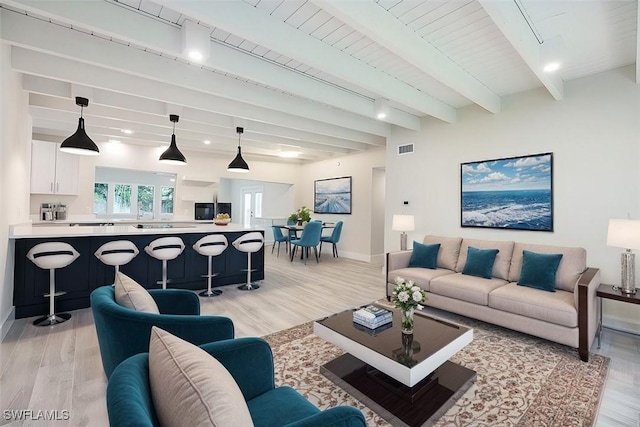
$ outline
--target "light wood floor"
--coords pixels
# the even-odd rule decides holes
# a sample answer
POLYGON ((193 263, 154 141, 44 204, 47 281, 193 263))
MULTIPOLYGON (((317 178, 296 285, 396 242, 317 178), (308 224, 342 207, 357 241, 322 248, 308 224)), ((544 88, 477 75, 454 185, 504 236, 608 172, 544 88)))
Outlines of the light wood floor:
MULTIPOLYGON (((0 425, 23 426, 67 425, 72 426, 108 426, 105 402, 106 381, 102 369, 91 309, 73 311, 72 320, 48 329, 31 326, 31 319, 17 320, 0 346, 0 407, 3 411, 0 421, 0 425), (57 422, 43 421, 21 422, 8 420, 4 411, 17 409, 48 410, 69 411, 70 420, 57 422)), ((265 255, 267 281, 263 282, 260 290, 252 292, 239 291, 233 286, 224 287, 222 296, 201 300, 202 314, 217 314, 229 316, 235 324, 237 336, 262 336, 384 297, 384 279, 381 266, 343 259, 335 259, 325 253, 320 264, 311 259, 306 266, 297 260, 290 264, 286 255, 272 256, 269 249, 265 255)), ((597 424, 599 426, 640 426, 640 338, 627 334, 605 330, 601 350, 592 349, 613 359, 597 424)))

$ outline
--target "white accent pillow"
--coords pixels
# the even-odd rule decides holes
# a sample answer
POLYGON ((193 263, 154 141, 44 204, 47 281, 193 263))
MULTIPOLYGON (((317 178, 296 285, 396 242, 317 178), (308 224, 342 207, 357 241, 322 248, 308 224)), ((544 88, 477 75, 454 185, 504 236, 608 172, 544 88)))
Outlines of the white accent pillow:
POLYGON ((155 326, 151 330, 149 350, 149 374, 152 398, 160 424, 164 427, 202 426, 231 427, 253 427, 252 419, 241 391, 234 379, 220 362, 200 348, 169 333, 155 326))
POLYGON ((138 311, 159 314, 159 310, 155 301, 147 291, 147 290, 131 278, 120 272, 117 273, 115 281, 115 299, 118 304, 127 308, 138 311))

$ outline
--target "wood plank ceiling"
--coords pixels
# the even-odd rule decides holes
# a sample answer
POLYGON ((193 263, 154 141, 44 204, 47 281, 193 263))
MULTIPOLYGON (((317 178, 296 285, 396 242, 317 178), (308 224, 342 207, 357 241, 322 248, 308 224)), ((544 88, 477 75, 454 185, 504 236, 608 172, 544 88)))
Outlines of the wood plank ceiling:
POLYGON ((383 147, 392 125, 418 130, 425 115, 455 124, 457 109, 476 104, 490 114, 500 114, 502 97, 543 86, 558 102, 564 98, 563 82, 637 62, 637 2, 632 0, 550 0, 358 0, 152 0, 0 0, 0 33, 2 41, 12 45, 12 67, 25 75, 24 84, 29 93, 35 133, 61 138, 73 133, 79 112, 72 98, 79 95, 91 98, 85 116, 88 133, 99 143, 114 139, 133 144, 154 145, 168 142, 171 126, 168 113, 182 116, 176 132, 180 146, 192 150, 232 154, 237 143, 235 126, 244 125, 243 152, 255 158, 275 159, 283 151, 299 151, 298 163, 383 147), (206 30, 210 56, 199 63, 183 56, 183 28, 187 20, 206 30), (562 66, 554 75, 542 72, 540 63, 546 47, 560 39, 562 66), (385 119, 376 119, 376 103, 387 102, 389 111, 385 119), (121 129, 134 130, 133 135, 122 134, 121 129))

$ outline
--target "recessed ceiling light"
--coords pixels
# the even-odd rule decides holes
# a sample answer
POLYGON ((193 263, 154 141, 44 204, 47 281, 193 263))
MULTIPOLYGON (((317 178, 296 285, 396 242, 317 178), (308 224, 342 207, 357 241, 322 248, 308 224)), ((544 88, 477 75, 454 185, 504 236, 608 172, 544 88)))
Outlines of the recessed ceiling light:
POLYGON ((202 61, 203 57, 203 54, 199 51, 195 50, 191 50, 190 52, 189 50, 188 57, 191 59, 195 61, 202 61))
POLYGON ((280 151, 278 155, 280 156, 278 157, 289 158, 295 158, 299 156, 301 152, 297 151, 280 151))
POLYGON ((134 131, 129 129, 121 129, 121 132, 127 135, 130 135, 134 133, 134 131))
POLYGON ((543 71, 547 73, 552 73, 560 69, 560 63, 558 62, 550 62, 544 66, 543 71))
POLYGON ((212 144, 211 143, 211 141, 209 140, 205 140, 202 142, 206 145, 212 144))

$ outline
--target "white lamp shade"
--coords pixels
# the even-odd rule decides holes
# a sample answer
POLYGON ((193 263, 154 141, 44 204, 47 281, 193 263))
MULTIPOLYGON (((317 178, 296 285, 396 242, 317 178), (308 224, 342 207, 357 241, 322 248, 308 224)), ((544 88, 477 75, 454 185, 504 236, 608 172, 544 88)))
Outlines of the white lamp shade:
POLYGON ((411 231, 415 230, 415 224, 413 215, 393 215, 392 226, 392 230, 397 231, 411 231))
POLYGON ((609 222, 607 240, 607 245, 627 249, 640 249, 640 220, 620 219, 611 219, 609 222))

